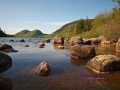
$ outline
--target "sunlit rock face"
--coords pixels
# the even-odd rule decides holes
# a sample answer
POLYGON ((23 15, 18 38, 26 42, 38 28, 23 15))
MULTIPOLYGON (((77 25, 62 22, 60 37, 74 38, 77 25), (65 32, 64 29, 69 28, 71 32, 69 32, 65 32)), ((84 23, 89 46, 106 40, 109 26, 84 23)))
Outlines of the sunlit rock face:
POLYGON ((50 75, 49 74, 51 69, 47 62, 44 61, 40 63, 37 67, 35 73, 36 71, 39 75, 44 76, 50 75))
POLYGON ((94 71, 98 73, 104 73, 102 74, 116 71, 120 71, 120 58, 115 57, 117 56, 111 55, 99 55, 93 58, 89 61, 88 62, 86 66, 87 67, 94 71))

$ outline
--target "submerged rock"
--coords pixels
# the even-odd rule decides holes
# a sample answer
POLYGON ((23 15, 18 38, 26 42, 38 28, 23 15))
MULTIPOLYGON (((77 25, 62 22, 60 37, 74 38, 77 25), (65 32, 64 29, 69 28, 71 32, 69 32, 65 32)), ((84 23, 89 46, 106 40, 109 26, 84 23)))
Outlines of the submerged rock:
POLYGON ((47 62, 44 61, 42 62, 37 66, 36 71, 39 75, 44 76, 50 75, 49 74, 51 69, 47 62))
POLYGON ((75 45, 70 48, 70 52, 71 56, 73 56, 77 58, 92 58, 96 55, 95 48, 93 46, 87 45, 75 45))
POLYGON ((120 52, 120 38, 116 44, 116 51, 119 52, 120 52))
POLYGON ((113 71, 120 71, 120 59, 113 55, 99 55, 95 57, 89 61, 88 62, 86 66, 87 67, 94 71, 98 73, 105 73, 113 71))
POLYGON ((78 36, 74 37, 73 36, 70 40, 70 45, 83 44, 83 40, 82 37, 78 36))
POLYGON ((55 36, 53 39, 53 44, 64 44, 64 38, 59 36, 55 36))
POLYGON ((11 81, 11 80, 6 77, 2 75, 0 75, 0 90, 12 90, 13 86, 12 82, 11 81))
POLYGON ((0 73, 4 72, 5 71, 11 67, 12 65, 12 61, 11 57, 5 54, 0 52, 0 73))

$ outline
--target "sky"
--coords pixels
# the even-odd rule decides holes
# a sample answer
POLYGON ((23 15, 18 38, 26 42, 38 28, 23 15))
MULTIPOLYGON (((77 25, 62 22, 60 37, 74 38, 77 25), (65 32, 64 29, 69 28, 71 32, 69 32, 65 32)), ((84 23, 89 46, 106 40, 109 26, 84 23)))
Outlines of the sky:
POLYGON ((57 30, 65 24, 73 21, 78 20, 82 18, 86 18, 87 17, 91 19, 93 18, 100 13, 106 11, 111 11, 112 9, 113 8, 118 6, 117 3, 113 2, 111 1, 113 0, 0 0, 0 27, 8 34, 14 34, 22 30, 26 29, 31 30, 38 29, 42 31, 43 33, 50 34, 55 31, 57 30))

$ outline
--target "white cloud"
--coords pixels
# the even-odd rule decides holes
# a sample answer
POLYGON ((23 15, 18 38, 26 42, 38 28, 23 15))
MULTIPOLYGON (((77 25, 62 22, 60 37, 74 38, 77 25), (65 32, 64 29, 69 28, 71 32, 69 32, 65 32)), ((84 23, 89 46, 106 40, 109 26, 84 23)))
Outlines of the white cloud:
POLYGON ((48 22, 44 24, 55 26, 62 26, 70 22, 48 22))

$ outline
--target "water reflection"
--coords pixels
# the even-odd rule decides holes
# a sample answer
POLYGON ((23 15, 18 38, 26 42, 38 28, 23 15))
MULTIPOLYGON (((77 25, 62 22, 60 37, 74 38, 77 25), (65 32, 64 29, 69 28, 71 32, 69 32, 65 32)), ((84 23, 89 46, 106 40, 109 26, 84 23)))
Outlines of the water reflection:
POLYGON ((71 64, 75 66, 85 66, 88 60, 86 59, 80 59, 72 57, 70 57, 71 61, 71 64))
POLYGON ((101 44, 99 45, 92 45, 95 47, 97 55, 104 54, 111 54, 115 55, 116 50, 115 52, 116 48, 115 50, 116 47, 112 45, 101 44))

